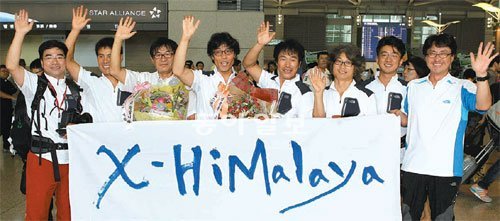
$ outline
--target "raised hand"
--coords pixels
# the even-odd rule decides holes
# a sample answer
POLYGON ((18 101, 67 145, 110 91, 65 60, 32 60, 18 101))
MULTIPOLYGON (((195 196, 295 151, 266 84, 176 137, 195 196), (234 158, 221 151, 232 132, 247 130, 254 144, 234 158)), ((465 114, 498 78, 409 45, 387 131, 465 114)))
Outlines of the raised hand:
POLYGON ((183 38, 189 40, 190 40, 196 31, 199 26, 200 22, 200 20, 195 21, 195 20, 194 16, 185 16, 182 23, 183 27, 182 39, 183 38))
POLYGON ((87 18, 88 9, 84 8, 84 6, 83 5, 76 8, 73 8, 72 29, 81 30, 92 20, 89 18, 87 18))
POLYGON ((313 87, 315 93, 322 93, 325 89, 327 80, 326 77, 328 76, 323 75, 318 69, 317 67, 312 68, 310 74, 311 83, 313 87))
POLYGON ((29 15, 27 10, 22 9, 17 13, 15 15, 15 20, 14 24, 16 32, 20 33, 25 34, 32 30, 32 28, 34 23, 32 20, 30 23, 29 19, 29 15))
POLYGON ((257 43, 261 45, 265 45, 269 43, 274 37, 276 33, 274 32, 269 32, 269 22, 262 22, 260 26, 257 31, 257 43))
POLYGON ((484 49, 483 48, 483 42, 481 42, 478 48, 477 56, 475 56, 472 52, 470 53, 471 63, 472 69, 476 72, 476 76, 479 77, 483 77, 487 76, 487 70, 490 63, 499 53, 498 52, 492 55, 492 54, 494 50, 494 45, 490 42, 489 41, 484 49))
POLYGON ((134 29, 136 22, 130 17, 126 17, 125 20, 122 18, 120 18, 119 24, 116 31, 115 36, 115 38, 122 40, 125 40, 130 38, 138 32, 132 30, 134 29))

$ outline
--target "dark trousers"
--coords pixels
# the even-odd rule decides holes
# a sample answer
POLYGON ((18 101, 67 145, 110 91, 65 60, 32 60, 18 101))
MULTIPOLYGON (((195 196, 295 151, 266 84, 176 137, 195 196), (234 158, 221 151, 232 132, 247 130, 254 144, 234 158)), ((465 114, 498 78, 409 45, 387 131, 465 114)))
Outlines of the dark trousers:
POLYGON ((481 181, 477 182, 480 187, 484 189, 488 189, 489 185, 493 182, 494 182, 497 177, 498 177, 500 169, 500 165, 499 162, 500 160, 497 160, 488 170, 486 174, 481 181))
POLYGON ((454 206, 460 183, 461 183, 461 177, 440 177, 413 173, 402 171, 402 199, 403 197, 402 214, 403 220, 420 220, 425 202, 428 195, 431 212, 431 220, 454 220, 454 206))
POLYGON ((0 118, 1 132, 0 130, 3 140, 3 149, 5 150, 9 150, 10 144, 11 143, 7 141, 10 136, 10 132, 12 124, 13 111, 12 107, 8 107, 3 105, 0 108, 1 108, 0 113, 0 118))

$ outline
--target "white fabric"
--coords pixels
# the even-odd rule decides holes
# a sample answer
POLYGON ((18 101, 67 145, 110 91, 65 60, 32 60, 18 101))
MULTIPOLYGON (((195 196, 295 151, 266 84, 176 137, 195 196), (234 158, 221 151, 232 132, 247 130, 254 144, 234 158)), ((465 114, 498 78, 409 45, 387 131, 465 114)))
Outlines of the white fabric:
POLYGON ((93 122, 117 122, 124 121, 123 108, 117 105, 118 90, 124 90, 123 86, 120 82, 114 87, 109 79, 103 75, 101 77, 91 76, 91 72, 87 71, 81 66, 78 77, 78 83, 83 90, 82 97, 82 104, 84 111, 90 113, 93 118, 93 122))
MULTIPOLYGON (((62 110, 58 111, 58 108, 53 109, 55 106, 55 99, 51 94, 48 86, 43 95, 44 99, 40 101, 40 128, 43 136, 51 139, 56 143, 67 143, 67 140, 62 137, 56 132, 62 112, 62 110), (47 119, 47 125, 43 117, 41 116, 44 112, 47 119)), ((24 82, 22 86, 18 85, 18 86, 25 97, 26 107, 28 115, 31 119, 31 106, 36 92, 38 77, 37 75, 26 70, 24 72, 24 82)), ((71 95, 70 89, 66 86, 65 79, 59 79, 59 80, 44 73, 45 75, 56 91, 57 99, 60 104, 63 99, 65 90, 67 95, 71 95)), ((68 150, 57 150, 57 159, 59 164, 68 164, 68 150)), ((42 158, 52 161, 51 155, 48 153, 42 154, 42 158)), ((36 126, 32 125, 32 134, 35 135, 36 126)), ((61 108, 65 109, 67 108, 64 103, 61 108)), ((35 115, 35 123, 36 119, 36 112, 35 115)))
POLYGON ((274 75, 264 70, 262 70, 259 80, 257 85, 262 88, 271 88, 279 90, 279 95, 284 92, 291 94, 291 100, 292 108, 288 112, 283 115, 284 118, 312 118, 313 102, 313 92, 308 92, 303 95, 299 88, 296 84, 296 82, 300 82, 300 76, 297 74, 294 79, 289 80, 285 80, 281 86, 280 83, 279 76, 274 75))
POLYGON ((347 90, 340 96, 339 92, 335 89, 334 82, 329 89, 324 91, 323 99, 326 116, 328 119, 335 115, 341 115, 343 105, 345 97, 356 98, 359 104, 360 112, 358 116, 371 115, 376 115, 376 103, 374 95, 369 96, 364 92, 360 90, 355 86, 356 82, 353 80, 347 90))
POLYGON ((263 120, 236 119, 232 120, 164 121, 102 124, 97 128, 90 125, 77 125, 68 127, 71 163, 69 169, 71 210, 72 220, 401 220, 399 169, 399 119, 390 115, 338 119, 306 119, 294 118, 263 120), (265 164, 261 153, 256 155, 254 176, 250 180, 238 166, 234 166, 234 173, 230 174, 229 161, 238 162, 250 169, 257 145, 265 149, 265 164), (200 150, 199 191, 197 196, 194 190, 194 173, 192 168, 183 174, 175 172, 197 164, 193 164, 195 151, 200 150), (322 174, 328 181, 321 181, 313 188, 309 177, 313 170, 322 174), (332 192, 309 203, 281 213, 285 209, 336 188, 332 192), (213 172, 216 165, 221 171, 222 184, 218 186, 213 172), (284 179, 274 180, 273 171, 283 171, 290 181, 284 179), (185 195, 180 194, 178 178, 185 183, 185 195), (365 171, 372 168, 383 182, 379 181, 365 171), (176 167, 174 145, 179 145, 178 163, 176 167), (296 153, 295 159, 292 145, 301 149, 302 154, 296 153), (269 195, 266 191, 265 177, 269 177, 269 195), (230 177, 234 177, 234 190, 230 190, 230 177), (214 158, 210 151, 220 152, 220 158, 214 158), (123 170, 117 171, 117 165, 123 165, 123 170), (110 159, 110 155, 117 159, 115 163, 110 159), (264 164, 269 172, 264 175, 264 164), (107 183, 110 187, 104 192, 107 183), (269 128, 275 128, 270 134, 269 128), (134 188, 135 184, 143 186, 134 188), (124 177, 129 179, 130 186, 124 177))
MULTIPOLYGON (((398 75, 397 74, 392 77, 387 86, 386 86, 379 80, 378 76, 365 87, 370 90, 375 93, 374 94, 376 100, 377 110, 377 114, 387 114, 388 96, 390 92, 397 93, 402 95, 401 109, 404 109, 404 105, 406 97, 407 90, 405 85, 401 84, 398 79, 398 75)), ((406 134, 406 127, 401 127, 401 138, 406 134)))
POLYGON ((462 98, 462 90, 464 89, 475 96, 477 87, 470 81, 456 78, 449 74, 442 79, 434 87, 429 79, 429 76, 411 81, 408 85, 407 104, 408 116, 407 147, 402 165, 402 170, 409 172, 427 175, 449 177, 462 175, 463 149, 463 144, 459 148, 457 141, 463 142, 463 134, 459 129, 459 124, 464 124, 462 129, 465 130, 467 115, 462 98))
POLYGON ((193 70, 194 77, 193 82, 191 88, 196 95, 196 108, 195 106, 196 119, 215 119, 217 115, 211 106, 210 102, 215 95, 217 91, 219 83, 221 82, 225 84, 229 82, 237 75, 233 68, 231 75, 228 80, 228 82, 224 82, 223 76, 218 72, 217 68, 214 69, 214 74, 209 76, 203 74, 202 70, 193 70))
POLYGON ((176 85, 180 82, 173 74, 169 77, 165 79, 160 78, 158 72, 152 72, 154 73, 146 72, 138 72, 126 69, 126 74, 125 87, 128 89, 132 88, 133 89, 136 84, 141 83, 148 82, 152 85, 176 85))

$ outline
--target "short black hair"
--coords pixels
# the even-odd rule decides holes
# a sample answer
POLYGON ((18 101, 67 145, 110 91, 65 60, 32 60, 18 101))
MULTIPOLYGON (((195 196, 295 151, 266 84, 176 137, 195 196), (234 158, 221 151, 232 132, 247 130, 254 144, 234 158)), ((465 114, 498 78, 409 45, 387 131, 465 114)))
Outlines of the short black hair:
POLYGON ((237 40, 231 36, 228 32, 218 32, 220 33, 216 33, 212 34, 207 44, 207 53, 210 58, 214 55, 214 51, 222 45, 226 45, 226 46, 234 51, 235 55, 238 55, 240 52, 240 48, 238 40, 237 40))
POLYGON ((55 40, 49 40, 44 42, 39 46, 39 47, 38 51, 40 60, 41 59, 43 59, 43 54, 45 51, 46 50, 54 48, 58 48, 58 49, 62 50, 65 57, 67 56, 68 49, 66 45, 62 42, 55 40))
POLYGON ((178 44, 174 41, 170 39, 164 37, 160 37, 157 39, 151 44, 150 49, 150 54, 151 58, 153 58, 157 51, 162 47, 166 47, 167 49, 171 49, 174 53, 175 54, 178 44))
MULTIPOLYGON (((114 38, 110 37, 104 37, 97 42, 95 46, 95 52, 97 57, 98 53, 98 50, 102 48, 108 48, 112 49, 114 41, 114 38)), ((123 47, 121 47, 120 50, 120 54, 123 54, 123 47)))
POLYGON ((328 52, 324 51, 320 51, 322 52, 317 53, 317 59, 319 59, 321 55, 325 55, 329 56, 328 52))
POLYGON ((362 57, 361 52, 359 48, 353 45, 348 44, 344 44, 338 46, 333 49, 331 56, 332 66, 339 57, 343 52, 347 58, 351 61, 354 67, 354 74, 353 79, 357 79, 359 74, 363 72, 365 69, 365 60, 363 56, 362 57))
POLYGON ((434 45, 437 47, 449 47, 451 50, 452 55, 456 55, 457 51, 457 44, 455 40, 454 36, 444 33, 443 34, 431 35, 426 39, 423 46, 422 51, 424 55, 427 55, 427 50, 430 48, 434 45))
POLYGON ((276 45, 274 49, 273 56, 275 61, 278 62, 278 57, 281 52, 297 53, 298 55, 299 62, 303 61, 305 52, 304 47, 296 40, 292 39, 288 39, 286 40, 281 42, 277 45, 276 45))
POLYGON ((394 36, 385 36, 378 41, 377 47, 376 49, 377 55, 379 55, 381 48, 387 45, 397 49, 397 50, 400 54, 400 58, 404 56, 406 52, 406 48, 405 45, 402 40, 394 36))
POLYGON ((430 72, 430 70, 427 65, 427 64, 423 58, 415 56, 411 56, 405 63, 404 66, 408 65, 410 63, 412 64, 418 76, 418 78, 426 77, 430 72))
POLYGON ((234 64, 233 62, 233 66, 237 66, 241 64, 241 61, 239 59, 235 59, 234 64))
POLYGON ((476 72, 474 70, 469 68, 470 69, 467 69, 465 70, 463 75, 463 79, 474 79, 476 76, 476 72))
POLYGON ((42 69, 41 60, 38 58, 34 60, 30 63, 29 69, 30 67, 30 70, 35 68, 42 69))
POLYGON ((205 64, 201 61, 198 61, 196 64, 197 67, 199 64, 203 64, 203 65, 205 64))
POLYGON ((185 65, 189 65, 191 67, 193 65, 193 61, 191 60, 186 60, 185 63, 185 65))
POLYGON ((6 68, 6 65, 2 64, 1 63, 0 68, 6 68))

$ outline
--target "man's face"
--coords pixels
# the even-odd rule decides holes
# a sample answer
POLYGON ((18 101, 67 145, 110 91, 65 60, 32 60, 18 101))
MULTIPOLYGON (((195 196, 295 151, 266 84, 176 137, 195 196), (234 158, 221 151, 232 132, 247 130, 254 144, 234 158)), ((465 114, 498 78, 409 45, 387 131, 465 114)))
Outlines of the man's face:
POLYGON ((286 80, 290 80, 296 77, 297 72, 300 66, 300 61, 297 53, 296 52, 284 51, 280 51, 278 55, 277 67, 278 73, 281 79, 286 80))
POLYGON ((388 45, 384 45, 380 50, 376 60, 378 65, 380 69, 380 74, 390 74, 392 75, 397 73, 397 69, 402 65, 402 56, 400 52, 395 47, 388 45))
POLYGON ((51 48, 45 50, 42 55, 41 61, 42 67, 47 74, 53 77, 58 78, 63 78, 65 74, 66 68, 66 63, 65 56, 62 50, 58 48, 51 48))
POLYGON ((433 46, 427 50, 427 54, 425 56, 425 60, 429 69, 430 69, 430 74, 445 75, 447 74, 451 66, 452 61, 454 60, 454 56, 451 53, 451 49, 448 47, 436 47, 435 45, 431 45, 433 46))
POLYGON ((30 70, 33 74, 34 73, 39 76, 42 74, 43 74, 43 69, 39 68, 33 68, 30 70))
POLYGON ((317 63, 318 61, 318 67, 321 69, 326 69, 328 65, 328 62, 329 56, 325 54, 321 54, 319 57, 317 63))
MULTIPOLYGON (((111 48, 107 47, 105 47, 98 49, 97 58, 97 60, 98 66, 101 72, 105 75, 109 75, 110 73, 111 52, 111 48)), ((122 55, 120 55, 120 62, 123 58, 122 55)))
POLYGON ((232 49, 228 47, 224 44, 215 49, 212 57, 211 57, 214 62, 215 65, 220 73, 229 74, 232 72, 232 67, 234 63, 235 58, 235 54, 233 49, 232 49))
POLYGON ((167 74, 172 72, 172 65, 174 56, 174 52, 169 48, 162 46, 155 53, 152 59, 152 62, 159 74, 167 74))
POLYGON ((8 68, 0 68, 0 78, 4 79, 8 78, 9 74, 8 70, 6 69, 8 68))
POLYGON ((204 64, 203 63, 199 63, 198 65, 197 63, 197 69, 200 70, 204 70, 204 64))
POLYGON ((404 70, 403 75, 405 81, 408 82, 410 81, 418 78, 418 75, 412 63, 408 63, 408 65, 406 65, 404 70))
POLYGON ((352 80, 354 76, 354 65, 345 54, 346 53, 341 53, 336 60, 333 65, 333 74, 335 79, 346 81, 352 81, 352 80))

